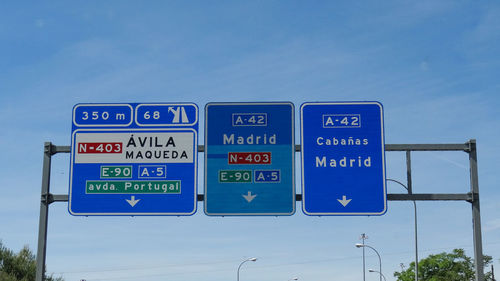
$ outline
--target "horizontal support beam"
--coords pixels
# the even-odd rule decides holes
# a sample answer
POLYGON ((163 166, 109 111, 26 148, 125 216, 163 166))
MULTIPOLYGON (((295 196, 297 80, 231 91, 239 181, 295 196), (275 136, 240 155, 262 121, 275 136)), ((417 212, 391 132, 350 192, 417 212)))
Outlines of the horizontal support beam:
POLYGON ((70 153, 71 149, 71 147, 69 146, 52 146, 55 148, 54 153, 70 153))
POLYGON ((52 195, 52 197, 53 201, 51 202, 68 202, 69 200, 69 196, 67 195, 52 195))
MULTIPOLYGON (((387 200, 392 201, 465 201, 472 202, 473 198, 471 193, 461 194, 398 194, 387 194, 387 200)), ((57 195, 51 194, 49 196, 49 203, 58 202, 68 202, 69 198, 68 195, 62 194, 57 195)), ((197 201, 204 201, 204 194, 197 194, 197 201)), ((302 201, 302 194, 296 194, 296 201, 302 201)))
MULTIPOLYGON (((474 142, 476 140, 470 140, 469 142, 462 144, 385 144, 385 150, 388 151, 461 151, 470 152, 470 142, 474 142)), ((388 194, 386 198, 390 201, 436 201, 463 201, 474 202, 474 196, 470 193, 465 194, 388 194)), ((51 149, 53 154, 60 153, 71 153, 71 146, 59 146, 53 145, 51 149)), ((68 202, 68 195, 57 195, 49 194, 49 204, 53 202, 68 202)), ((205 152, 205 145, 197 145, 198 152, 205 152)), ((197 201, 204 201, 204 194, 197 194, 197 201)), ((295 152, 301 152, 301 145, 298 143, 295 147, 295 152)), ((296 194, 296 201, 302 201, 302 194, 296 194)))
MULTIPOLYGON (((469 143, 462 144, 385 144, 385 150, 388 151, 462 151, 469 152, 470 148, 469 143)), ((71 147, 69 146, 54 146, 53 153, 70 153, 71 147)), ((197 145, 198 152, 205 152, 205 145, 197 145)), ((301 145, 296 143, 295 148, 296 153, 301 151, 301 145)))
POLYGON ((417 194, 387 194, 387 199, 391 201, 465 201, 472 202, 473 198, 472 193, 460 194, 417 194))
POLYGON ((46 200, 46 195, 42 195, 41 200, 43 202, 50 204, 54 202, 68 202, 69 200, 69 196, 65 194, 61 194, 57 195, 53 194, 49 194, 48 196, 48 200, 46 200))
POLYGON ((463 151, 468 152, 470 149, 469 143, 462 144, 385 144, 385 150, 388 151, 463 151))

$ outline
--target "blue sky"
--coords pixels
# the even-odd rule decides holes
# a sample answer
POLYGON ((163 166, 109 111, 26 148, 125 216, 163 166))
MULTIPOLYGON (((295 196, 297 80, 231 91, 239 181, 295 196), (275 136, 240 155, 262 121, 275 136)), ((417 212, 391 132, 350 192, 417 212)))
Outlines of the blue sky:
MULTIPOLYGON (((346 1, 151 1, 146 3, 127 1, 93 1, 32 3, 4 2, 0 4, 0 141, 2 147, 0 177, 0 238, 6 246, 17 251, 27 244, 35 251, 37 241, 43 142, 50 141, 57 145, 70 145, 72 106, 86 102, 195 102, 202 110, 208 101, 290 101, 295 103, 298 129, 298 107, 305 101, 380 101, 384 106, 386 143, 461 143, 477 138, 484 252, 494 257, 496 267, 500 266, 500 193, 496 176, 500 152, 499 135, 500 4, 493 1, 365 1, 354 3, 346 1)), ((361 233, 369 234, 367 242, 381 252, 384 275, 393 281, 392 273, 413 260, 413 207, 411 203, 389 201, 387 214, 380 217, 309 217, 302 214, 299 201, 296 215, 289 217, 206 217, 200 201, 197 213, 191 217, 70 217, 65 203, 53 203, 50 208, 47 270, 68 280, 232 280, 241 260, 254 256, 260 259, 243 267, 241 280, 288 280, 296 275, 301 280, 362 280, 361 250, 354 247, 361 233)), ((470 204, 465 202, 419 202, 419 257, 460 247, 472 256, 472 232, 470 204)), ((422 152, 412 154, 414 191, 424 193, 466 193, 469 189, 468 158, 463 152, 422 152)), ((68 193, 69 154, 53 156, 51 191, 55 194, 68 193)), ((386 152, 387 177, 404 181, 406 177, 403 153, 386 152)), ((378 268, 378 258, 368 251, 367 267, 378 268)), ((404 193, 402 187, 388 183, 388 193, 404 193)), ((198 193, 203 191, 203 167, 200 163, 198 193)), ((203 136, 204 114, 200 114, 200 136, 203 136)), ((376 274, 368 273, 366 280, 378 280, 376 274)))

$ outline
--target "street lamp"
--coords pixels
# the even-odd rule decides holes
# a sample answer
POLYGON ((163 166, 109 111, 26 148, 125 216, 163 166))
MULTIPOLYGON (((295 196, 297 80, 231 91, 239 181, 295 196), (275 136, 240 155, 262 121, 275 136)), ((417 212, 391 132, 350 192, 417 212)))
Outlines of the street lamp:
POLYGON ((386 277, 380 272, 372 269, 369 269, 369 272, 373 272, 381 274, 379 275, 383 277, 385 281, 386 281, 386 277))
POLYGON ((246 262, 250 261, 254 262, 258 259, 254 257, 252 258, 247 259, 240 263, 240 264, 237 271, 237 281, 239 281, 240 269, 242 265, 246 262))
MULTIPOLYGON (((396 183, 402 186, 407 190, 408 194, 412 194, 412 187, 411 166, 411 151, 407 149, 406 153, 406 157, 407 179, 407 186, 402 183, 396 180, 390 179, 386 179, 387 181, 391 181, 396 183)), ((417 201, 413 200, 414 208, 414 221, 415 243, 415 281, 418 281, 418 247, 417 226, 417 209, 416 202, 417 201)))
POLYGON ((298 277, 294 277, 288 280, 289 281, 295 280, 294 281, 298 280, 298 277))
MULTIPOLYGON (((417 229, 418 231, 417 222, 417 207, 416 202, 417 201, 413 200, 414 210, 414 224, 415 242, 414 240, 415 248, 415 280, 418 281, 418 235, 417 229)), ((387 181, 391 181, 396 183, 402 186, 410 193, 410 188, 402 183, 396 180, 392 179, 386 179, 387 181)), ((409 151, 407 151, 407 163, 409 160, 409 151)), ((411 178, 409 178, 408 183, 410 187, 411 185, 411 178)))
MULTIPOLYGON (((354 245, 358 248, 362 248, 367 247, 373 250, 377 255, 379 259, 379 269, 380 273, 382 271, 381 258, 377 250, 374 248, 366 244, 364 244, 358 243, 354 245)), ((380 275, 380 281, 382 281, 382 275, 380 275)))
MULTIPOLYGON (((363 247, 363 281, 367 280, 366 279, 365 266, 365 250, 363 247)), ((369 238, 368 237, 365 233, 362 233, 360 237, 360 238, 362 241, 363 246, 365 244, 365 240, 369 238)))

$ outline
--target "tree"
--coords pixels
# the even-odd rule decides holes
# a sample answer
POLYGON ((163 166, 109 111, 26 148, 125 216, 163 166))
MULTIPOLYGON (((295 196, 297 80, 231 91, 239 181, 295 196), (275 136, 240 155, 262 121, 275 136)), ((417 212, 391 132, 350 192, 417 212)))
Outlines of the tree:
MULTIPOLYGON (((426 258, 419 261, 419 279, 427 281, 471 281, 475 280, 475 273, 473 259, 465 255, 464 249, 455 249, 450 253, 443 252, 435 255, 430 255, 426 258)), ((394 275, 398 281, 414 281, 415 277, 415 263, 411 262, 409 268, 400 272, 395 272, 394 275)), ((492 257, 484 255, 484 265, 485 267, 492 262, 492 257)), ((492 281, 492 273, 489 272, 485 274, 485 281, 492 281)))
MULTIPOLYGON (((36 274, 36 259, 34 254, 30 250, 26 245, 16 254, 11 250, 5 247, 0 240, 0 281, 34 281, 36 274)), ((50 281, 63 281, 64 279, 60 277, 56 278, 52 276, 45 276, 45 280, 50 281)))

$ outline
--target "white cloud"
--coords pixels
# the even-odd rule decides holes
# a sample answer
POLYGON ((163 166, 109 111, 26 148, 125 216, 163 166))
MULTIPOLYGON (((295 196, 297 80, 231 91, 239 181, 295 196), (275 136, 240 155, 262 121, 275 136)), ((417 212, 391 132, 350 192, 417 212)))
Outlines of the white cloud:
POLYGON ((426 71, 429 70, 429 63, 426 61, 422 61, 420 64, 420 68, 422 71, 426 71))
POLYGON ((491 231, 500 229, 500 218, 498 218, 486 222, 484 229, 486 231, 491 231))
POLYGON ((39 28, 43 28, 44 27, 46 23, 45 20, 41 19, 37 19, 35 22, 35 26, 39 28))

